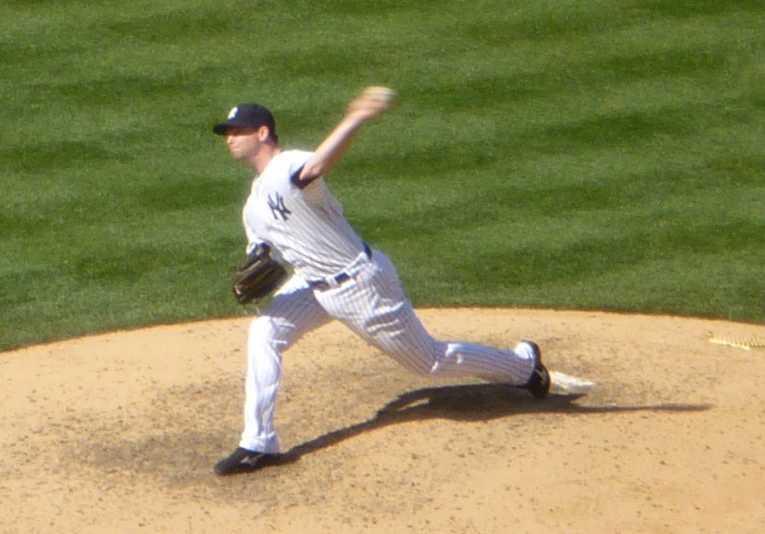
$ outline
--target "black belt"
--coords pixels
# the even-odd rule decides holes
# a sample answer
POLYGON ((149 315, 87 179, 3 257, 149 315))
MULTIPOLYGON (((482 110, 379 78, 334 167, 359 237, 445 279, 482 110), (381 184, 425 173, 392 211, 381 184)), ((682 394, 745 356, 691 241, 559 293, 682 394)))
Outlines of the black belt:
MULTIPOLYGON (((351 276, 347 272, 342 272, 332 277, 325 279, 313 281, 307 281, 308 284, 312 289, 320 291, 325 291, 333 287, 337 287, 350 280, 351 276), (333 279, 334 285, 329 281, 333 279)), ((372 250, 366 242, 363 243, 364 252, 370 261, 372 258, 372 250)))

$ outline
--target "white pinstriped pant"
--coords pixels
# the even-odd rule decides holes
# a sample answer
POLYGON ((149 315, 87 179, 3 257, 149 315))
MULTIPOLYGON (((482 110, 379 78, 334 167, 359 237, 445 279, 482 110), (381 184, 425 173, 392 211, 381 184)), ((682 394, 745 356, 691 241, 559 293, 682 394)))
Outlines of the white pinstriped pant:
POLYGON ((512 385, 522 385, 528 381, 534 366, 533 356, 525 345, 520 345, 518 351, 497 349, 481 344, 437 341, 428 333, 416 315, 401 286, 394 266, 384 254, 376 250, 371 261, 364 254, 346 270, 354 278, 341 285, 324 291, 313 291, 301 277, 293 276, 277 293, 268 307, 253 320, 249 330, 245 405, 244 410, 245 428, 239 445, 247 449, 269 453, 279 453, 279 444, 273 421, 276 398, 280 383, 282 353, 308 332, 336 318, 368 342, 414 373, 454 377, 474 377, 493 382, 506 382, 512 385))

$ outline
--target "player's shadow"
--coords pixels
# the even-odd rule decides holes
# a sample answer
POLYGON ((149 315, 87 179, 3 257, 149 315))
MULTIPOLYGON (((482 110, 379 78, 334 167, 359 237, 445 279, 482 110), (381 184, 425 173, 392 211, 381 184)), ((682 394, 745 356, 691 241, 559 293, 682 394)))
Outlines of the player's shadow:
POLYGON ((701 404, 666 404, 623 406, 581 406, 571 402, 582 396, 573 395, 563 396, 552 395, 542 400, 533 399, 526 391, 500 384, 479 384, 471 385, 425 388, 405 393, 386 405, 371 419, 324 434, 294 447, 282 455, 278 463, 293 463, 303 456, 337 444, 366 432, 401 423, 438 418, 459 421, 478 422, 525 413, 566 413, 582 415, 644 411, 695 412, 711 409, 711 405, 701 404))

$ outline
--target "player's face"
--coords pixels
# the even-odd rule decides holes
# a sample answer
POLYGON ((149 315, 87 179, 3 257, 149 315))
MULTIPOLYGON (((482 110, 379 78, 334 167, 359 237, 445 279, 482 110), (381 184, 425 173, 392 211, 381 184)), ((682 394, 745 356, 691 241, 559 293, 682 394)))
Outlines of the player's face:
POLYGON ((254 128, 230 128, 227 132, 227 144, 233 158, 238 161, 247 160, 253 157, 259 150, 262 143, 258 130, 254 128))

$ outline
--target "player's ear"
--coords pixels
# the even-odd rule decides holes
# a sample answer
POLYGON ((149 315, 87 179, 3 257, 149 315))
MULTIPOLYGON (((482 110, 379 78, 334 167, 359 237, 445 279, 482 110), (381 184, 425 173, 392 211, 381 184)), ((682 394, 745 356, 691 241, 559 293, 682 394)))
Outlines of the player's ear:
POLYGON ((268 138, 270 134, 270 130, 267 125, 266 127, 265 125, 259 128, 257 132, 258 134, 258 138, 260 142, 265 142, 268 138))

